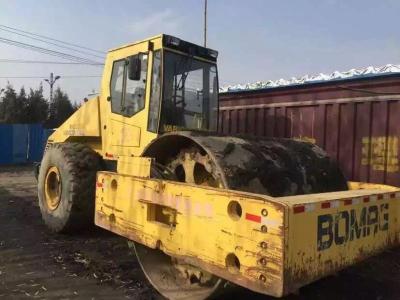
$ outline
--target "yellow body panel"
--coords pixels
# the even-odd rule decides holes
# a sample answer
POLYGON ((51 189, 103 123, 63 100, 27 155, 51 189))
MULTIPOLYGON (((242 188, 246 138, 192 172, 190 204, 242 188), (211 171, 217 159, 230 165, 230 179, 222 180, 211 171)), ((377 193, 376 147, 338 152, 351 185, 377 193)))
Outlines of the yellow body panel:
POLYGON ((294 291, 305 284, 332 273, 391 246, 398 244, 399 223, 397 218, 399 211, 400 190, 384 186, 350 191, 276 198, 230 190, 202 187, 181 183, 141 178, 108 172, 99 172, 97 181, 95 221, 97 225, 152 248, 158 248, 167 254, 179 258, 235 283, 258 292, 279 297, 294 291))
POLYGON ((117 170, 118 174, 122 174, 140 177, 149 177, 150 175, 151 163, 152 165, 153 160, 152 158, 144 157, 121 157, 118 159, 117 166, 117 170))
POLYGON ((73 137, 100 137, 100 123, 99 102, 99 98, 97 97, 89 100, 84 104, 59 127, 49 138, 49 142, 57 143, 64 142, 73 137))
POLYGON ((95 224, 152 248, 159 248, 167 254, 177 257, 236 283, 261 292, 266 290, 272 295, 282 295, 282 288, 284 240, 284 205, 270 201, 268 197, 234 191, 201 187, 181 183, 144 179, 136 177, 107 172, 99 172, 97 182, 95 224), (268 220, 265 224, 267 231, 262 230, 262 224, 245 220, 245 214, 259 215, 263 209, 267 210, 268 220), (241 218, 229 215, 226 210, 232 201, 246 205, 241 218), (240 263, 240 268, 233 266, 226 268, 229 253, 236 255, 240 263), (264 257, 268 262, 266 266, 259 262, 264 257), (267 240, 268 248, 264 249, 261 244, 267 240), (265 277, 265 282, 258 279, 263 273, 265 277))
POLYGON ((96 97, 89 100, 85 103, 72 115, 58 128, 56 129, 48 139, 47 143, 49 144, 53 143, 76 142, 85 143, 101 155, 103 155, 100 124, 99 97, 96 97))
POLYGON ((385 249, 399 244, 400 225, 398 217, 400 212, 399 208, 400 193, 398 188, 383 185, 352 183, 351 186, 364 188, 351 191, 278 198, 288 203, 289 207, 287 225, 287 236, 286 240, 287 248, 285 259, 285 270, 286 274, 284 291, 287 293, 318 279, 326 276, 362 260, 385 249))

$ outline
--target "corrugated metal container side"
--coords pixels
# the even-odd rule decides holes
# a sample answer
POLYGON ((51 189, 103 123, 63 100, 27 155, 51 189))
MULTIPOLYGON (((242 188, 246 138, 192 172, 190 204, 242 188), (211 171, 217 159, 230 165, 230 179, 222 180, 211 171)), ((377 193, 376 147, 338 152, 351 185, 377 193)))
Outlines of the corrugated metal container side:
POLYGON ((383 183, 400 186, 399 149, 400 127, 399 123, 400 109, 400 74, 392 74, 347 80, 339 80, 317 83, 266 89, 224 93, 220 94, 219 131, 228 134, 246 134, 258 136, 293 138, 309 141, 317 144, 326 150, 332 158, 336 159, 349 180, 383 183))

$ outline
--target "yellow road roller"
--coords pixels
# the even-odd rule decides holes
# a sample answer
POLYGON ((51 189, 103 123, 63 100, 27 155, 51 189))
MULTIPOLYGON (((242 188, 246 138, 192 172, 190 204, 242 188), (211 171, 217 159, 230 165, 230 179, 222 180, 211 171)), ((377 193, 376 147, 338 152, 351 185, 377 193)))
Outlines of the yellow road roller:
POLYGON ((173 36, 164 34, 108 51, 106 58, 99 96, 89 100, 49 137, 38 175, 38 196, 42 218, 50 230, 61 233, 74 233, 94 224, 124 237, 131 243, 145 275, 158 292, 168 299, 208 299, 222 294, 228 289, 239 286, 267 295, 282 297, 313 281, 338 271, 385 249, 397 245, 399 240, 400 189, 390 186, 348 182, 336 164, 316 145, 298 140, 224 135, 218 133, 218 90, 217 51, 196 45, 173 36))

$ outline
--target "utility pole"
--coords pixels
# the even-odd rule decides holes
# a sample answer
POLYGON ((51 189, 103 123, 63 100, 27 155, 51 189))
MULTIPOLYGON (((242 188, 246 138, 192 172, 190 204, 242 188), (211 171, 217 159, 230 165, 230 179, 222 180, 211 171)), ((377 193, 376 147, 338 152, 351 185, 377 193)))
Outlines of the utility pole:
POLYGON ((48 79, 44 79, 48 84, 49 82, 50 90, 50 103, 54 102, 53 101, 53 87, 55 82, 59 79, 60 79, 60 76, 56 76, 54 77, 53 73, 50 73, 50 78, 48 79))
POLYGON ((53 74, 51 71, 49 79, 43 79, 49 84, 50 88, 50 100, 49 102, 50 106, 49 115, 50 119, 53 115, 54 117, 54 112, 55 106, 53 102, 53 87, 55 82, 59 79, 60 79, 60 76, 55 76, 55 78, 53 74))
POLYGON ((204 47, 208 46, 207 45, 207 0, 203 0, 205 1, 204 4, 204 47))

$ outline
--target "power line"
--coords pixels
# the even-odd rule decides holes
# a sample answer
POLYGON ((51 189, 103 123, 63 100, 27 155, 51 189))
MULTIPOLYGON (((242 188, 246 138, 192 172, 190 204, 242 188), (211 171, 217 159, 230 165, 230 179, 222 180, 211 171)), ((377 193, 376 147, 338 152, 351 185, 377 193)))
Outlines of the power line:
POLYGON ((65 78, 97 78, 102 76, 100 75, 67 75, 65 76, 65 75, 60 77, 65 78))
POLYGON ((99 62, 69 54, 37 46, 31 44, 19 42, 14 40, 7 39, 3 37, 0 37, 0 42, 18 47, 50 55, 59 57, 64 59, 71 60, 77 62, 95 63, 99 63, 99 62))
POLYGON ((105 65, 102 63, 96 63, 74 62, 70 62, 54 61, 50 61, 32 60, 12 59, 0 59, 0 63, 13 63, 32 64, 51 64, 70 65, 86 65, 101 66, 105 65))
POLYGON ((3 37, 0 37, 0 42, 22 48, 50 55, 59 57, 65 59, 71 60, 76 62, 80 62, 99 63, 93 60, 69 54, 45 48, 36 46, 31 44, 19 42, 14 40, 7 39, 3 37))
POLYGON ((47 41, 43 39, 38 38, 21 33, 15 31, 2 28, 1 29, 1 24, 0 26, 0 30, 11 33, 21 36, 26 37, 30 39, 46 43, 52 45, 62 48, 77 52, 83 54, 93 56, 99 58, 104 58, 104 56, 101 56, 94 54, 69 47, 65 46, 55 43, 47 41))
MULTIPOLYGON (((0 76, 0 79, 42 79, 47 77, 49 75, 46 75, 42 76, 0 76)), ((59 76, 63 79, 76 78, 98 78, 102 76, 100 75, 66 75, 64 76, 59 76)))
POLYGON ((101 54, 105 54, 106 53, 105 51, 101 51, 75 44, 67 42, 52 38, 42 35, 26 31, 8 26, 2 25, 0 23, 0 27, 4 28, 9 29, 27 34, 38 37, 43 38, 50 40, 67 45, 83 49, 87 50, 101 54))

